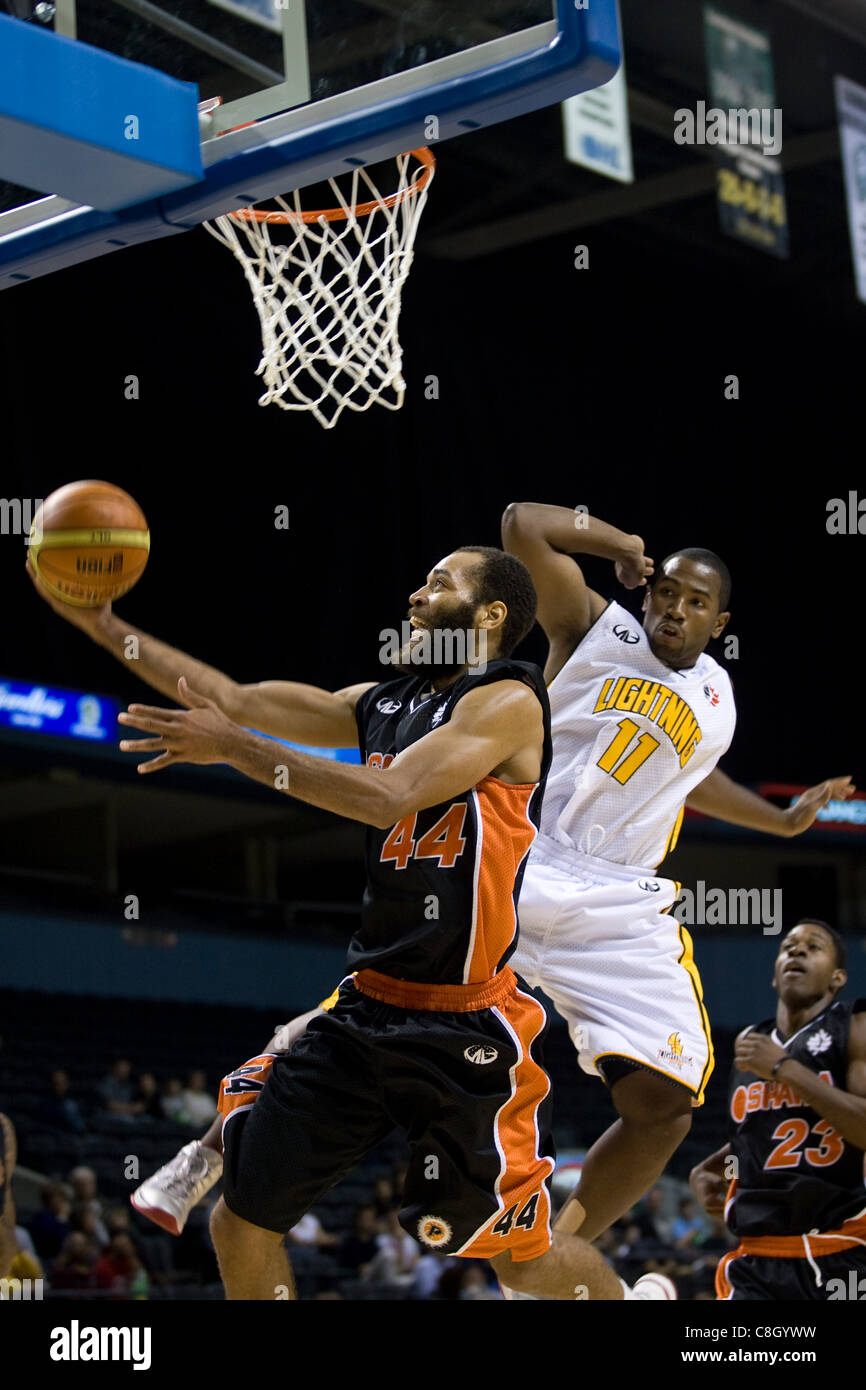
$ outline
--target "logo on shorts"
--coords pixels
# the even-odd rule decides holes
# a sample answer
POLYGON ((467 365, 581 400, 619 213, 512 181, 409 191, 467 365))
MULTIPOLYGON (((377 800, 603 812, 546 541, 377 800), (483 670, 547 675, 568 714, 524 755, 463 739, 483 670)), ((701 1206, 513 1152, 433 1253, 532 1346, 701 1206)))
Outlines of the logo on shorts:
POLYGON ((814 1056, 827 1050, 832 1044, 832 1038, 823 1028, 809 1037, 806 1043, 807 1048, 810 1054, 814 1056))
POLYGON ((433 1216, 423 1216, 419 1222, 417 1229, 418 1239, 428 1247, 436 1249, 446 1245, 452 1240, 452 1228, 447 1222, 440 1218, 433 1216))
POLYGON ((491 1063, 497 1059, 499 1054, 497 1049, 488 1045, 475 1044, 465 1048, 464 1055, 467 1061, 479 1065, 486 1065, 491 1063))
POLYGON ((703 688, 703 693, 713 707, 719 705, 720 697, 717 691, 710 685, 705 685, 703 688))
POLYGON ((386 698, 382 698, 377 703, 377 710, 385 714, 392 714, 398 712, 402 707, 402 702, 386 698))
POLYGON ((661 886, 658 881, 645 879, 640 881, 639 881, 637 886, 643 890, 651 893, 655 893, 659 891, 661 886))
POLYGON ((678 1032, 673 1032, 668 1036, 666 1047, 658 1049, 657 1058, 679 1068, 683 1066, 692 1064, 694 1060, 693 1056, 685 1055, 682 1041, 678 1032))
POLYGON ((639 636, 628 629, 623 625, 619 625, 614 627, 613 631, 615 636, 622 642, 628 644, 636 644, 639 640, 639 636))

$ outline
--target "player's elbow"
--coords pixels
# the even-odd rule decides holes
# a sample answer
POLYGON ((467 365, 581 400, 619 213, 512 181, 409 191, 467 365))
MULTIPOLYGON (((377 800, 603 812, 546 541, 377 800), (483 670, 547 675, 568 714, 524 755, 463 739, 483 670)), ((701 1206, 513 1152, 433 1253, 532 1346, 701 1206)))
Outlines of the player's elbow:
MULTIPOLYGON (((394 826, 414 809, 399 789, 381 785, 377 790, 377 794, 370 812, 369 824, 380 830, 387 830, 394 826)), ((378 779, 383 785, 386 781, 386 774, 379 774, 378 779)))
POLYGON ((525 524, 527 504, 512 502, 506 507, 501 519, 501 534, 504 543, 510 537, 519 533, 525 524))

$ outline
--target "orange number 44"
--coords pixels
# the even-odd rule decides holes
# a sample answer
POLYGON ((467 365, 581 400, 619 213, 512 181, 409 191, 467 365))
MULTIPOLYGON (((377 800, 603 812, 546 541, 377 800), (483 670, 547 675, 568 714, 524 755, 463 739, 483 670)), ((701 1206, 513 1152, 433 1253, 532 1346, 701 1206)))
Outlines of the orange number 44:
POLYGON ((405 817, 392 828, 384 842, 380 856, 380 863, 394 862, 397 869, 405 869, 410 859, 438 858, 440 868, 452 868, 466 847, 466 840, 462 834, 468 807, 466 802, 453 803, 447 812, 418 840, 414 840, 417 812, 405 817))

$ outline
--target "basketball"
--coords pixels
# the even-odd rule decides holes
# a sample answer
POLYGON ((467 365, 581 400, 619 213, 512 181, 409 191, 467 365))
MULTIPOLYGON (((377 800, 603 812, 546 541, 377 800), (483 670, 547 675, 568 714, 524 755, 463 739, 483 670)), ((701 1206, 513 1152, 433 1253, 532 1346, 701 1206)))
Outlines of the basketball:
POLYGON ((121 488, 103 481, 88 480, 66 484, 46 498, 37 511, 30 534, 30 557, 37 575, 52 593, 65 602, 82 607, 95 607, 128 593, 143 573, 149 555, 150 535, 144 514, 134 499, 121 488))

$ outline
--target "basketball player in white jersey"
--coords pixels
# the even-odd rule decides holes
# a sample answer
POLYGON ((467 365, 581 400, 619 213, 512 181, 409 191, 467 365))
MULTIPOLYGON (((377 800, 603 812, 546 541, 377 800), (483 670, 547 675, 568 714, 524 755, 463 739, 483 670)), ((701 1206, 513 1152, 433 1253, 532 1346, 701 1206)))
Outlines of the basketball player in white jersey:
POLYGON ((686 806, 741 826, 789 837, 806 829, 827 800, 853 794, 850 778, 836 778, 806 792, 784 811, 728 779, 716 766, 735 732, 735 707, 730 678, 704 648, 722 633, 729 619, 730 576, 724 562, 710 551, 686 550, 667 557, 657 576, 640 540, 579 511, 529 503, 510 505, 503 516, 503 546, 528 566, 538 594, 538 620, 551 644, 545 670, 552 713, 553 759, 541 814, 541 830, 531 850, 519 902, 520 938, 510 964, 531 986, 543 988, 569 1025, 582 1070, 605 1079, 620 1117, 588 1151, 577 1190, 561 1211, 556 1226, 592 1241, 649 1190, 690 1128, 692 1107, 700 1104, 713 1064, 711 1036, 689 935, 671 914, 680 885, 655 873, 676 842, 686 806), (589 589, 573 557, 579 553, 609 558, 625 588, 645 587, 642 625, 629 611, 589 589))

